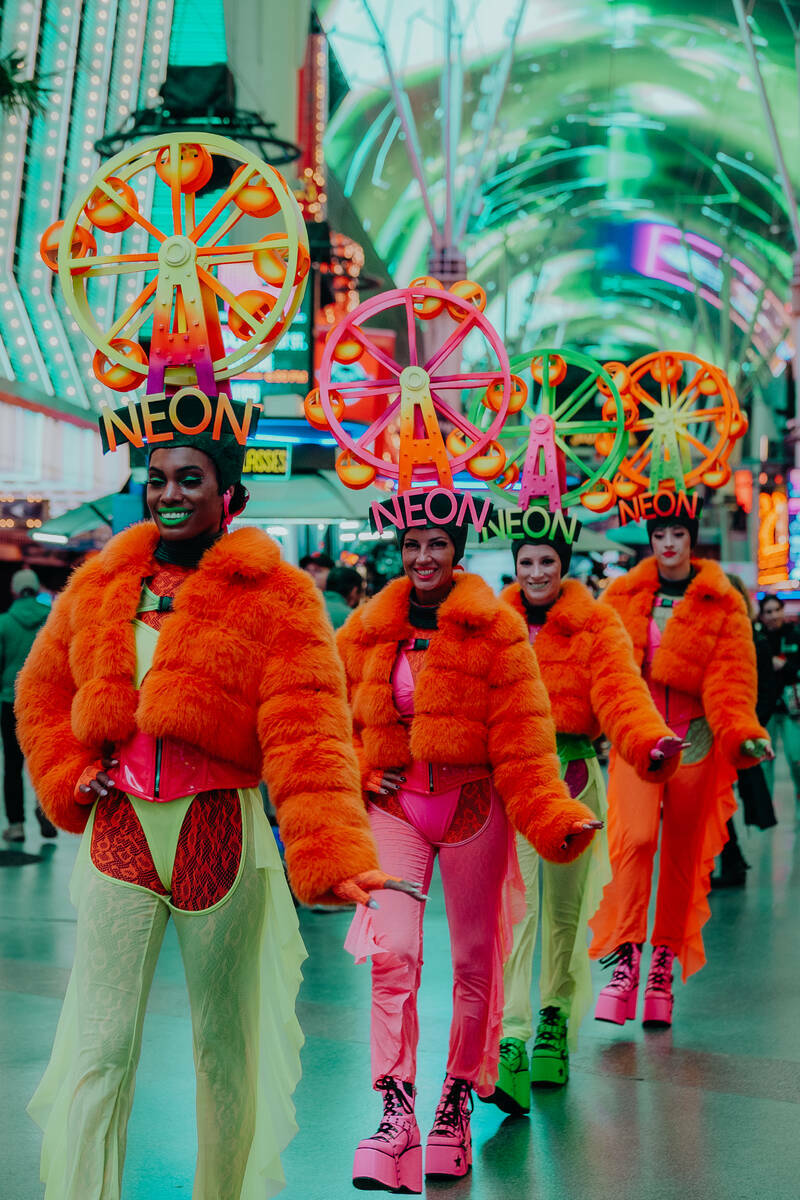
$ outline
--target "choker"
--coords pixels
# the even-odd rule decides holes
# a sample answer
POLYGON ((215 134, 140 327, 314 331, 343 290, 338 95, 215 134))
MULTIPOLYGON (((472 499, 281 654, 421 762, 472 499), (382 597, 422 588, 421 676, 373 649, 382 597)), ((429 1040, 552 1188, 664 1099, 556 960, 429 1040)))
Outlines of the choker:
POLYGON ((530 603, 526 596, 524 591, 520 588, 520 593, 526 613, 527 623, 530 625, 540 626, 545 624, 549 612, 552 605, 534 605, 530 603))
POLYGON ((222 534, 222 530, 208 534, 204 534, 194 538, 170 542, 160 539, 154 553, 154 557, 158 562, 181 567, 196 568, 204 554, 218 541, 222 534))
POLYGON ((689 575, 685 578, 681 580, 666 580, 659 574, 659 593, 669 596, 683 596, 696 573, 695 569, 692 568, 689 575))
POLYGON ((415 600, 412 592, 409 596, 409 621, 413 628, 435 630, 438 626, 438 611, 440 604, 432 605, 422 605, 415 600))

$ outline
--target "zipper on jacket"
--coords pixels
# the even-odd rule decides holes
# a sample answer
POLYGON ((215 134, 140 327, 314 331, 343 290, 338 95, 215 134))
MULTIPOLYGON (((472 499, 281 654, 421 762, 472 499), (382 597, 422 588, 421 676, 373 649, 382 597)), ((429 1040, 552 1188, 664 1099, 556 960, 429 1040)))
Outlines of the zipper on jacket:
POLYGON ((434 784, 433 767, 432 762, 428 762, 428 771, 429 791, 432 795, 434 791, 434 784))
POLYGON ((155 766, 154 793, 154 799, 159 797, 162 758, 162 750, 163 746, 162 741, 159 737, 156 741, 155 766))

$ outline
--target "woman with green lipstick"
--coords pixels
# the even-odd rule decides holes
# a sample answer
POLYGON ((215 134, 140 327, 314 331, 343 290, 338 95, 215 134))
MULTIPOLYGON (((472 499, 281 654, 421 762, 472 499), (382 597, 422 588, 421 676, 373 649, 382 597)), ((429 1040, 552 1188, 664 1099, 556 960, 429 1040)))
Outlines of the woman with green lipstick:
POLYGON ((118 1200, 145 1006, 168 919, 174 919, 189 990, 197 1084, 198 1156, 194 1200, 264 1200, 283 1186, 280 1154, 296 1130, 291 1094, 298 1078, 301 1033, 293 1010, 304 952, 276 844, 265 818, 258 785, 264 778, 277 809, 291 883, 303 902, 367 901, 369 889, 383 884, 361 797, 341 669, 318 591, 306 574, 282 562, 276 543, 255 529, 226 530, 247 499, 240 480, 245 448, 234 436, 189 436, 174 427, 169 445, 154 445, 149 457, 147 503, 152 519, 120 533, 75 573, 42 630, 18 681, 18 732, 42 806, 56 826, 83 834, 71 891, 78 910, 76 957, 49 1066, 29 1108, 45 1132, 41 1166, 48 1200, 118 1200))

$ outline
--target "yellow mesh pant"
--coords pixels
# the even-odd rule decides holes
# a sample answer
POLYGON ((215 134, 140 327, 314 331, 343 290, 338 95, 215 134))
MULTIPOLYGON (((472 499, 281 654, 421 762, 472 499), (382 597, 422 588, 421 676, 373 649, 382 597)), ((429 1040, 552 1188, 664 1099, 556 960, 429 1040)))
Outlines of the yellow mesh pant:
MULTIPOLYGON (((542 887, 542 957, 540 977, 540 1007, 555 1006, 570 1018, 569 1033, 570 1048, 575 1048, 579 1027, 591 1004, 592 994, 587 937, 587 922, 597 907, 604 885, 611 877, 604 829, 594 838, 590 847, 571 864, 541 863, 542 887)), ((528 841, 517 834, 517 853, 526 891, 526 914, 514 929, 514 945, 504 971, 503 1036, 528 1041, 533 1035, 532 970, 540 911, 539 883, 540 858, 528 841)), ((605 786, 597 758, 586 759, 589 778, 579 797, 600 819, 605 819, 605 786)))
POLYGON ((49 1067, 28 1111, 45 1130, 41 1165, 47 1200, 120 1200, 127 1125, 132 1105, 145 1009, 168 919, 175 921, 190 999, 196 1079, 198 1155, 192 1200, 262 1200, 282 1187, 279 1153, 296 1130, 290 1096, 298 1078, 301 1035, 293 1011, 304 951, 279 858, 257 798, 245 805, 245 857, 236 884, 216 906, 197 912, 179 911, 154 892, 109 878, 94 868, 82 846, 83 862, 78 861, 78 919, 75 961, 49 1067), (265 826, 254 834, 255 821, 265 826))

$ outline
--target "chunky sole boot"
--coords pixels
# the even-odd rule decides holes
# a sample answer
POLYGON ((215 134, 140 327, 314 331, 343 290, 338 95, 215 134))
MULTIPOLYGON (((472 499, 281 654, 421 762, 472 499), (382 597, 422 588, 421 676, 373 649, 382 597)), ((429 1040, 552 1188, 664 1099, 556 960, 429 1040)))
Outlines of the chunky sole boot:
POLYGON ((536 1088, 552 1088, 564 1086, 569 1080, 569 1058, 567 1046, 567 1019, 557 1007, 548 1007, 540 1011, 540 1017, 531 1058, 531 1087, 536 1088))
POLYGON ((422 1194, 422 1151, 420 1135, 414 1112, 414 1089, 412 1085, 387 1076, 377 1080, 376 1089, 383 1092, 384 1114, 378 1129, 373 1136, 360 1142, 355 1152, 353 1168, 353 1186, 360 1190, 382 1190, 395 1193, 422 1194))
POLYGON ((422 1194, 422 1148, 420 1143, 408 1147, 398 1155, 370 1144, 370 1138, 358 1146, 355 1153, 353 1169, 353 1186, 360 1190, 381 1190, 403 1194, 422 1194))
POLYGON ((594 1015, 597 1020, 623 1025, 627 1020, 634 1020, 636 1016, 641 952, 640 947, 633 943, 624 943, 614 952, 601 961, 603 965, 616 964, 611 981, 599 993, 594 1015))
POLYGON ((8 843, 21 843, 25 841, 24 824, 15 823, 7 827, 2 834, 2 840, 8 843))
POLYGON ((653 956, 645 990, 643 1020, 643 1026, 654 1028, 663 1028, 671 1026, 674 1001, 672 990, 672 968, 674 952, 665 946, 656 946, 653 950, 653 956))
POLYGON ((503 1038, 500 1044, 500 1053, 498 1069, 498 1078, 494 1092, 489 1096, 480 1098, 483 1102, 493 1104, 508 1115, 519 1116, 527 1114, 530 1109, 530 1090, 531 1082, 528 1057, 525 1043, 519 1038, 503 1038))
POLYGON ((472 1091, 470 1082, 447 1075, 433 1126, 427 1140, 425 1155, 425 1173, 428 1178, 458 1178, 467 1174, 472 1164, 472 1147, 470 1121, 472 1106, 472 1091))

